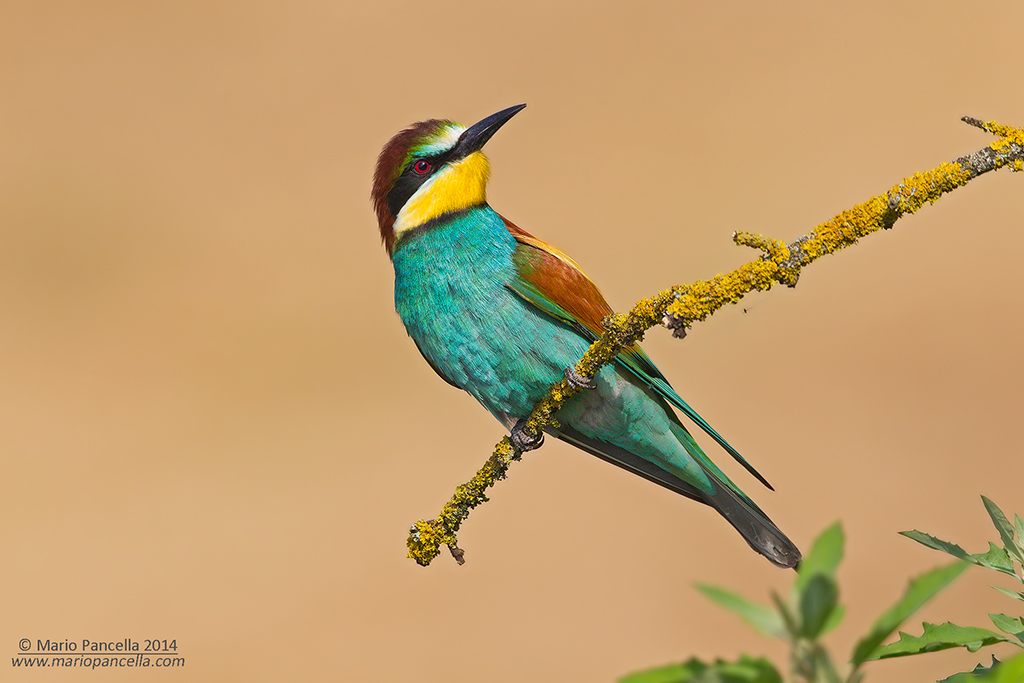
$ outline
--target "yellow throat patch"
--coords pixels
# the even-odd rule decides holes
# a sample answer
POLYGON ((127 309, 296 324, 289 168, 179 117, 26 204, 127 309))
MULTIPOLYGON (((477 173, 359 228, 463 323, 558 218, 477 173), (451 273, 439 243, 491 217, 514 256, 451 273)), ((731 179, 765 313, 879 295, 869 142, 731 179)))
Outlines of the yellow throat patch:
POLYGON ((396 218, 393 229, 395 236, 419 226, 442 215, 482 204, 486 201, 486 186, 489 175, 489 162, 482 152, 477 151, 454 163, 446 165, 437 172, 435 176, 417 190, 407 201, 396 218))

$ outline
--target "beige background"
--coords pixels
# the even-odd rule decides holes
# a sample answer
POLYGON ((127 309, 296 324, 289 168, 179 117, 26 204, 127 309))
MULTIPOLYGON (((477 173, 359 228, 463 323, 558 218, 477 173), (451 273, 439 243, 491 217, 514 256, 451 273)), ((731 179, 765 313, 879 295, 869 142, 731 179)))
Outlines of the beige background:
MULTIPOLYGON (((958 122, 964 114, 1024 125, 1020 3, 582 3, 204 2, 4 2, 0 11, 0 653, 15 656, 19 639, 175 638, 187 667, 176 671, 41 672, 0 668, 0 680, 283 681, 287 680, 608 681, 633 670, 684 658, 784 652, 699 596, 692 583, 712 581, 760 598, 791 580, 755 554, 712 512, 556 442, 525 458, 460 535, 469 563, 459 568, 446 556, 426 570, 405 559, 406 529, 417 518, 429 517, 486 457, 502 430, 473 400, 441 383, 421 360, 392 308, 392 274, 367 199, 375 155, 391 134, 414 120, 440 115, 469 123, 514 103, 530 103, 490 144, 492 206, 575 256, 619 310, 665 286, 722 272, 754 256, 728 239, 739 228, 790 238, 911 174, 981 147, 991 138, 958 122)), ((1024 178, 1001 171, 809 270, 796 288, 758 296, 698 327, 683 343, 656 329, 645 346, 686 398, 777 486, 773 495, 744 475, 738 479, 801 546, 837 518, 848 530, 848 556, 840 575, 848 619, 830 639, 840 657, 914 575, 942 559, 895 533, 915 526, 980 550, 994 536, 977 495, 1024 514, 1020 442, 1024 178)), ((916 618, 987 625, 986 613, 1014 608, 975 569, 916 618)), ((960 651, 869 667, 869 682, 932 680, 989 658, 960 651)))

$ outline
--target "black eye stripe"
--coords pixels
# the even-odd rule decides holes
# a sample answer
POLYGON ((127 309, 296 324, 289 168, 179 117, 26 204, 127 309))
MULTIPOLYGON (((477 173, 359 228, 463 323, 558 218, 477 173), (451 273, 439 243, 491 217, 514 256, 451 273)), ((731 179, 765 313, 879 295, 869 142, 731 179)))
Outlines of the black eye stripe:
POLYGON ((439 164, 436 157, 414 158, 395 182, 387 197, 388 205, 393 215, 397 216, 408 199, 437 171, 439 164), (417 173, 414 168, 419 161, 425 161, 431 166, 426 173, 417 173))
POLYGON ((397 180, 387 196, 388 205, 392 215, 397 216, 410 197, 452 157, 452 150, 438 155, 412 158, 397 180), (426 173, 418 173, 415 168, 419 161, 425 161, 431 166, 426 173))

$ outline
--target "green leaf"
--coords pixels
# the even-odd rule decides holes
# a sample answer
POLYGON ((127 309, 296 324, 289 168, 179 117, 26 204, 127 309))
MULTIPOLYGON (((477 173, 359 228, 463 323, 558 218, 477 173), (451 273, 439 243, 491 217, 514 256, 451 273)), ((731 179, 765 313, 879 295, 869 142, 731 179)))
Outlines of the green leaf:
POLYGON ((963 627, 948 622, 940 625, 924 622, 922 636, 912 636, 901 631, 899 641, 884 646, 873 652, 869 659, 881 659, 920 654, 965 646, 971 653, 985 646, 1001 642, 1012 642, 1009 638, 990 630, 977 627, 963 627))
POLYGON ((813 575, 802 591, 799 605, 801 620, 801 636, 813 640, 819 635, 836 606, 838 599, 838 588, 835 581, 829 576, 820 573, 813 575))
MULTIPOLYGON (((1024 549, 1014 540, 1015 530, 999 507, 987 497, 983 496, 981 497, 990 517, 999 534, 1007 553, 1024 564, 1024 549)), ((1024 536, 1020 539, 1024 542, 1024 536)))
POLYGON ((697 583, 696 588, 712 601, 718 605, 739 615, 743 620, 760 633, 767 635, 784 638, 786 634, 785 626, 780 615, 768 607, 751 601, 736 593, 714 586, 697 583))
POLYGON ((938 683, 976 683, 983 680, 982 676, 993 671, 999 661, 993 656, 991 665, 987 667, 982 664, 978 664, 972 671, 968 672, 958 673, 937 682, 938 683))
POLYGON ((840 522, 836 522, 824 531, 816 538, 807 554, 801 561, 791 594, 791 604, 799 613, 799 624, 796 616, 776 598, 776 604, 786 623, 791 635, 814 639, 839 624, 843 613, 838 607, 838 589, 835 579, 835 574, 844 554, 845 536, 840 522))
POLYGON ((989 552, 970 555, 967 559, 972 563, 1017 577, 1013 563, 1004 549, 989 541, 989 552))
POLYGON ((1004 614, 988 614, 995 626, 1005 633, 1012 635, 1024 644, 1024 623, 1021 618, 1010 617, 1004 614))
POLYGON ((799 601, 799 597, 814 575, 819 574, 834 578, 836 570, 842 559, 844 551, 844 533, 840 522, 836 522, 819 535, 812 544, 810 550, 800 562, 797 579, 794 584, 794 605, 799 601))
POLYGON ((834 630, 842 621, 845 614, 845 607, 841 604, 837 604, 819 633, 819 638, 834 630))
POLYGON ((989 552, 977 554, 968 554, 958 545, 945 541, 915 530, 902 532, 899 533, 930 548, 942 551, 955 557, 966 560, 974 564, 1012 575, 1016 577, 1013 564, 1005 550, 990 542, 989 552))
POLYGON ((1024 601, 1024 592, 1016 592, 1011 590, 996 586, 990 586, 993 588, 1011 597, 1019 600, 1024 601))
POLYGON ((696 676, 708 669, 708 665, 694 658, 685 663, 679 664, 672 664, 644 671, 633 673, 621 678, 618 683, 688 683, 696 680, 696 676))
POLYGON ((628 675, 620 679, 620 683, 782 683, 781 675, 769 661, 763 658, 752 658, 742 654, 738 662, 726 662, 720 659, 709 665, 694 658, 682 664, 674 664, 628 675))
POLYGON ((901 534, 930 548, 945 552, 959 559, 967 559, 969 554, 956 544, 941 540, 926 533, 915 530, 911 531, 898 532, 901 534))
POLYGON ((993 666, 992 672, 978 680, 986 683, 1019 683, 1024 680, 1024 655, 1019 655, 1007 660, 1005 660, 993 666))
POLYGON ((771 594, 772 599, 778 611, 781 616, 786 630, 790 636, 794 639, 799 637, 801 630, 800 626, 795 617, 781 597, 776 591, 772 591, 771 594))
POLYGON ((946 678, 940 680, 936 683, 978 683, 984 680, 981 675, 990 671, 990 669, 980 664, 970 672, 966 672, 958 673, 946 678))
POLYGON ((962 573, 969 566, 961 561, 956 563, 936 568, 911 580, 903 596, 891 607, 877 619, 869 633, 856 644, 852 659, 854 668, 858 667, 871 656, 881 644, 899 625, 962 573))
POLYGON ((1020 543, 1024 543, 1024 520, 1019 515, 1015 514, 1014 517, 1014 522, 1016 533, 1017 538, 1020 543))
POLYGON ((993 663, 989 668, 979 664, 973 672, 958 674, 937 683, 1019 683, 1024 680, 1024 655, 1019 655, 1010 659, 1000 662, 993 656, 993 663))

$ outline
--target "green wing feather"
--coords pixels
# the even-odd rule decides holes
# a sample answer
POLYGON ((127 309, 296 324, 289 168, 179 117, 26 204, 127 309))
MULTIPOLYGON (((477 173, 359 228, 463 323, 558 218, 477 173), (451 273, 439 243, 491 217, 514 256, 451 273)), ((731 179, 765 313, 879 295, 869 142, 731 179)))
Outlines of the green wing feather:
MULTIPOLYGON (((534 237, 503 217, 507 227, 518 243, 514 259, 517 275, 509 287, 524 299, 547 314, 571 326, 587 339, 596 340, 602 332, 602 319, 613 312, 599 290, 572 259, 556 248, 534 237)), ((767 480, 751 465, 691 407, 681 398, 638 344, 620 352, 616 362, 654 390, 677 408, 718 443, 749 472, 769 489, 774 490, 767 480)))

